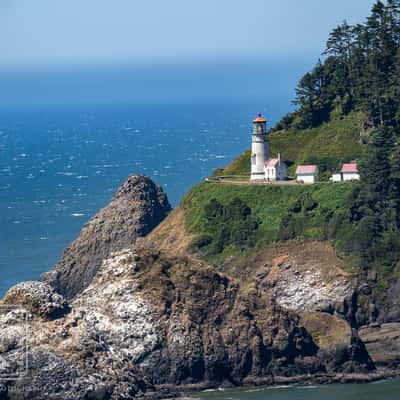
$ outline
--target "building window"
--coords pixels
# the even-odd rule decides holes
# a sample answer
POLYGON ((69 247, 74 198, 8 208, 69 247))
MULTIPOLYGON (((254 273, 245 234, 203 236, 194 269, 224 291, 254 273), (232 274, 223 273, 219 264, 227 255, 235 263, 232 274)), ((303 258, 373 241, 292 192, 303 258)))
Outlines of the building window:
POLYGON ((256 154, 252 154, 251 159, 253 165, 257 164, 256 163, 256 154))

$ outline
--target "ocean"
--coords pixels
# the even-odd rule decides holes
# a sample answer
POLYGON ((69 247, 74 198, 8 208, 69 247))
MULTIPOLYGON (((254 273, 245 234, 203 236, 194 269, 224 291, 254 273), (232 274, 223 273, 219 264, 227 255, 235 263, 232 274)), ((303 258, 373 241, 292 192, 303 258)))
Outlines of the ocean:
POLYGON ((234 389, 222 389, 202 392, 195 395, 193 397, 200 400, 338 400, 398 400, 400 396, 400 380, 388 380, 366 384, 327 385, 310 385, 259 387, 234 389))

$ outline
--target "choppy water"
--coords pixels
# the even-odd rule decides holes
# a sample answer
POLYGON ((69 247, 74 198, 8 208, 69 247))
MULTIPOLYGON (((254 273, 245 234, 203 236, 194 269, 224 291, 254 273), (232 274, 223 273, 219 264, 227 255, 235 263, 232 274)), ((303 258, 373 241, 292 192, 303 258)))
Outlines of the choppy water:
POLYGON ((129 174, 140 173, 149 175, 164 187, 172 203, 176 205, 183 194, 193 185, 208 175, 216 168, 229 162, 248 146, 251 120, 257 110, 264 110, 269 118, 276 119, 288 108, 289 94, 280 102, 261 99, 251 99, 233 102, 229 100, 222 101, 149 105, 145 106, 120 104, 96 106, 52 107, 4 109, 0 111, 0 297, 12 284, 29 279, 36 279, 56 262, 65 246, 77 235, 84 223, 109 201, 114 192, 129 174))
POLYGON ((265 388, 253 388, 231 389, 219 390, 202 392, 194 396, 198 399, 207 400, 396 400, 400 399, 400 380, 389 380, 367 384, 330 385, 318 386, 314 385, 294 386, 281 386, 265 388))

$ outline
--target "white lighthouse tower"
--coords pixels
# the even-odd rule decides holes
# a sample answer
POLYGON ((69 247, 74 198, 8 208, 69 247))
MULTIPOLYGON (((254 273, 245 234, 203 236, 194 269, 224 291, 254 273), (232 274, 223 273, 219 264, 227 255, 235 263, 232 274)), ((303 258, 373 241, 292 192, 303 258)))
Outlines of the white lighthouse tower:
POLYGON ((253 120, 252 144, 251 157, 251 180, 265 180, 265 162, 269 160, 270 157, 269 152, 269 141, 267 132, 266 127, 266 120, 259 112, 257 118, 253 120))

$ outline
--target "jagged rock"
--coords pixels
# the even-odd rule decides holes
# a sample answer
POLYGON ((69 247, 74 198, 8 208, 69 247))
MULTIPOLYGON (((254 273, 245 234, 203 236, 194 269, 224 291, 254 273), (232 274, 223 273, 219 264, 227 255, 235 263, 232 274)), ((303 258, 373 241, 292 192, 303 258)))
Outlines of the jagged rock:
POLYGON ((379 306, 382 312, 380 313, 379 322, 382 323, 396 322, 400 322, 400 279, 396 277, 390 284, 385 296, 381 300, 379 306))
MULTIPOLYGON (((4 389, 3 393, 6 399, 14 400, 69 399, 86 399, 95 400, 118 399, 127 399, 139 397, 152 388, 140 375, 137 370, 127 371, 124 367, 120 369, 119 374, 110 374, 105 365, 100 365, 96 369, 84 363, 73 363, 61 355, 52 351, 36 349, 29 353, 28 369, 27 373, 17 380, 9 382, 4 389), (12 391, 6 389, 12 385, 12 391)), ((15 356, 24 357, 23 353, 15 356)))
MULTIPOLYGON (((306 263, 302 260, 297 259, 297 254, 287 254, 279 256, 273 258, 271 266, 267 266, 258 270, 256 275, 255 280, 271 291, 278 304, 284 307, 298 312, 315 311, 325 311, 329 313, 333 313, 333 304, 341 302, 345 298, 351 295, 353 285, 348 275, 338 266, 332 266, 329 268, 322 264, 323 258, 320 262, 306 263)), ((315 248, 317 249, 322 245, 315 244, 315 248)), ((326 252, 333 250, 330 248, 326 248, 326 252)))
MULTIPOLYGON (((21 334, 31 349, 29 375, 22 381, 24 385, 41 388, 39 393, 28 393, 24 398, 75 399, 124 399, 146 395, 164 385, 192 384, 219 385, 230 385, 263 378, 349 370, 358 372, 366 370, 362 346, 345 341, 343 350, 338 346, 321 350, 321 343, 317 343, 297 314, 279 307, 269 292, 255 285, 242 284, 199 261, 182 257, 173 257, 150 250, 139 249, 114 253, 101 264, 91 282, 70 304, 70 312, 55 320, 31 319, 25 337, 21 334)), ((4 339, 0 354, 14 366, 23 358, 24 341, 7 341, 18 328, 17 319, 10 313, 0 319, 0 333, 10 332, 4 339)), ((342 320, 338 324, 349 330, 347 322, 342 320)), ((325 312, 320 315, 335 318, 325 312)))
POLYGON ((372 293, 371 287, 366 283, 363 283, 358 289, 358 291, 360 294, 368 296, 369 295, 372 293))
POLYGON ((319 348, 319 357, 328 372, 341 371, 348 373, 370 371, 374 369, 374 365, 363 343, 358 336, 357 331, 352 329, 348 322, 335 316, 330 315, 326 313, 312 312, 302 314, 301 322, 312 335, 314 337, 319 348))
POLYGON ((378 366, 396 368, 400 367, 400 323, 388 323, 380 326, 362 327, 359 332, 360 336, 373 360, 378 366))
POLYGON ((8 305, 14 305, 21 306, 33 315, 48 319, 52 319, 62 317, 69 309, 68 302, 49 285, 47 283, 34 281, 28 281, 16 285, 9 289, 1 303, 8 305))
POLYGON ((89 285, 104 259, 113 252, 131 247, 136 243, 137 239, 146 235, 164 219, 171 209, 166 195, 158 185, 157 187, 150 178, 140 175, 135 175, 128 178, 126 182, 121 186, 109 204, 103 209, 85 225, 77 239, 66 248, 61 259, 52 271, 43 275, 42 279, 46 281, 69 300, 89 285))
POLYGON ((325 300, 320 303, 321 304, 316 305, 315 310, 315 311, 324 312, 329 314, 333 314, 335 310, 334 305, 332 302, 325 300))

